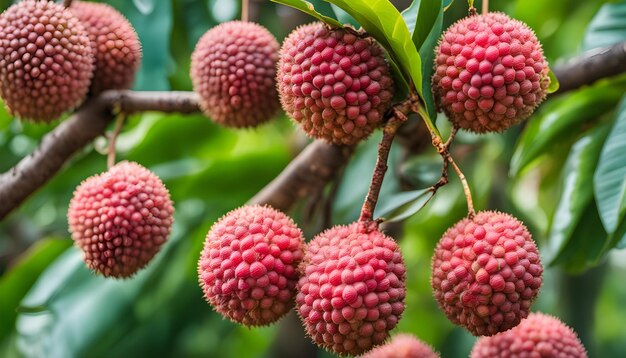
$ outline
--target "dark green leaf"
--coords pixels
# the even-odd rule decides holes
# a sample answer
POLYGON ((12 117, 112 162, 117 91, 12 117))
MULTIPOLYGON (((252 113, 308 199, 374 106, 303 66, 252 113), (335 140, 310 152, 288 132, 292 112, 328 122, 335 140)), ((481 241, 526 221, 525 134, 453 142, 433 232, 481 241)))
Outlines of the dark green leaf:
POLYGON ((334 4, 330 4, 331 7, 336 17, 340 23, 345 24, 349 24, 358 29, 360 25, 355 19, 342 9, 334 4))
POLYGON ((626 97, 625 96, 618 109, 616 121, 604 145, 594 177, 594 189, 600 215, 603 224, 607 232, 612 235, 617 229, 618 225, 624 218, 626 214, 626 97))
POLYGON ((414 84, 417 91, 420 96, 422 95, 422 80, 421 61, 420 56, 411 38, 411 36, 405 23, 397 9, 388 0, 324 0, 340 7, 358 21, 366 31, 376 39, 382 46, 386 48, 393 60, 398 64, 406 78, 411 80, 414 84))
POLYGON ((584 123, 588 121, 594 121, 611 110, 619 101, 626 87, 626 83, 623 79, 618 82, 607 82, 591 87, 582 89, 564 98, 558 98, 544 107, 539 115, 532 118, 518 142, 511 161, 510 175, 516 175, 539 156, 543 154, 555 143, 564 141, 577 134, 584 123))
POLYGON ((381 202, 377 208, 376 211, 375 217, 383 218, 388 222, 394 222, 401 221, 413 215, 425 207, 425 206, 433 196, 432 191, 427 188, 413 191, 402 192, 386 197, 382 198, 381 202))
POLYGON ((155 6, 155 0, 132 0, 133 3, 135 7, 141 14, 146 15, 150 14, 153 10, 155 6))
POLYGON ((549 75, 550 83, 546 91, 548 94, 556 92, 559 89, 560 85, 557 78, 556 77, 551 69, 550 68, 548 75, 549 75))
MULTIPOLYGON (((550 261, 557 261, 561 253, 568 249, 574 231, 580 222, 585 222, 588 218, 582 216, 593 199, 593 174, 604 142, 610 130, 610 125, 604 124, 595 128, 581 138, 573 145, 568 158, 563 169, 562 177, 563 185, 561 196, 553 217, 549 235, 550 261)), ((597 237, 593 239, 601 241, 602 237, 597 237)))
POLYGON ((412 33, 412 38, 416 48, 420 49, 433 29, 436 24, 437 20, 443 12, 443 5, 441 0, 421 0, 417 19, 414 30, 412 33))
POLYGON ((583 42, 583 49, 586 50, 602 47, 607 47, 626 40, 626 2, 622 1, 617 3, 608 3, 603 5, 594 17, 588 26, 583 42))
POLYGON ((288 6, 292 7, 310 15, 327 24, 333 27, 338 28, 344 26, 338 21, 328 16, 326 16, 316 11, 314 7, 310 2, 302 0, 271 0, 271 1, 288 6))

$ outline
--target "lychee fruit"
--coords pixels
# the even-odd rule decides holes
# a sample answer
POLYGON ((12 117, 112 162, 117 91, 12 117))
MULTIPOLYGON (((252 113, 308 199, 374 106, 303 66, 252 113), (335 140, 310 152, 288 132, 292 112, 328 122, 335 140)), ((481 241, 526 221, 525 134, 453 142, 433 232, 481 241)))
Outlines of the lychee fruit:
POLYGON ((391 341, 368 352, 360 357, 362 358, 440 358, 439 354, 435 353, 432 348, 411 334, 401 333, 392 337, 391 341))
POLYGON ((331 29, 324 24, 318 22, 298 27, 284 41, 280 52, 277 79, 282 107, 290 117, 294 119, 309 136, 322 139, 335 144, 352 145, 369 136, 383 121, 385 114, 390 108, 394 90, 390 70, 382 49, 371 37, 361 38, 352 32, 345 29, 331 29))
POLYGON ((356 222, 346 226, 335 226, 319 234, 308 245, 301 268, 302 276, 298 283, 298 293, 296 297, 296 308, 304 324, 306 331, 317 345, 341 355, 359 355, 384 342, 388 337, 390 332, 397 324, 404 309, 406 270, 399 247, 394 240, 380 232, 373 223, 356 222))
POLYGON ((168 191, 160 179, 148 169, 134 162, 120 162, 107 171, 84 180, 76 189, 70 203, 68 213, 69 230, 76 245, 84 252, 84 259, 89 268, 106 277, 126 278, 131 276, 146 265, 152 259, 169 236, 173 222, 174 208, 168 191))
POLYGON ((200 96, 200 106, 203 112, 215 122, 224 126, 238 128, 253 127, 272 119, 280 107, 275 79, 279 45, 273 35, 263 27, 252 22, 230 21, 212 28, 201 37, 192 55, 190 72, 194 91, 200 96))
POLYGON ((548 75, 549 69, 540 43, 532 30, 524 23, 499 12, 494 12, 483 15, 476 15, 461 19, 444 32, 435 51, 435 72, 432 78, 432 88, 436 103, 446 114, 455 126, 477 133, 500 132, 529 117, 538 105, 545 99, 550 80, 548 75))
POLYGON ((523 318, 527 317, 531 304, 537 295, 541 286, 543 269, 537 248, 525 226, 511 215, 492 211, 484 211, 477 214, 471 219, 465 218, 446 231, 436 247, 432 261, 432 288, 440 307, 451 321, 464 327, 475 335, 492 335, 516 326, 523 318))
POLYGON ((91 93, 96 94, 109 89, 127 89, 131 87, 142 57, 141 46, 137 33, 129 21, 118 11, 107 4, 78 1, 74 1, 71 5, 70 10, 81 22, 85 28, 90 40, 92 51, 95 57, 95 70, 91 85, 91 93))
POLYGON ((540 313, 532 313, 515 328, 491 337, 482 337, 477 340, 471 353, 470 358, 507 358, 511 357, 528 358, 534 357, 541 358, 550 358, 554 357, 565 358, 587 358, 587 352, 575 332, 556 317, 540 313))
POLYGON ((283 316, 293 307, 296 283, 299 277, 298 266, 303 257, 304 241, 302 232, 287 215, 270 207, 253 205, 241 207, 226 214, 214 224, 208 233, 198 265, 199 281, 207 301, 216 311, 233 321, 248 326, 261 326, 271 324, 283 316))
POLYGON ((87 34, 83 26, 75 16, 61 5, 51 1, 23 0, 11 6, 0 15, 0 95, 11 114, 21 118, 41 122, 49 122, 58 118, 65 112, 77 107, 86 98, 94 66, 92 52, 87 34))

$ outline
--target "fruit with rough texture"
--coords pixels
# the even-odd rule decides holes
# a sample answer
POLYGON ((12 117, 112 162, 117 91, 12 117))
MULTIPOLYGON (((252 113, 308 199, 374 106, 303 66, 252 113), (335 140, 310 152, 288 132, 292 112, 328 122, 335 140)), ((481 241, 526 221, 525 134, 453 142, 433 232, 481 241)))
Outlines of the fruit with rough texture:
POLYGON ((320 22, 298 27, 284 41, 280 52, 277 79, 282 107, 289 116, 294 119, 309 136, 322 139, 335 144, 351 145, 356 143, 370 135, 383 121, 385 113, 389 110, 394 91, 389 66, 385 60, 382 48, 371 37, 361 38, 346 29, 330 29, 320 22))
POLYGON ((383 345, 376 348, 361 356, 361 358, 439 358, 439 355, 433 351, 432 347, 426 344, 414 336, 409 334, 401 333, 392 337, 391 341, 383 345))
POLYGON ((10 7, 0 15, 0 95, 11 114, 20 118, 40 122, 49 122, 56 119, 66 112, 80 105, 87 95, 94 67, 92 52, 87 34, 79 20, 61 5, 50 1, 24 0, 10 7))
POLYGON ((465 218, 446 231, 436 247, 432 262, 432 276, 431 285, 440 307, 451 321, 464 327, 475 335, 492 335, 516 326, 523 318, 527 317, 531 304, 538 294, 542 281, 543 269, 537 248, 528 231, 522 223, 510 215, 492 211, 484 211, 477 214, 471 219, 465 218))
POLYGON ((382 343, 388 338, 390 332, 397 324, 404 309, 406 270, 399 247, 394 240, 381 233, 374 224, 356 222, 346 226, 335 226, 316 236, 309 244, 301 267, 302 275, 298 284, 298 293, 296 297, 296 308, 304 324, 306 331, 315 343, 340 355, 356 355, 361 354, 382 343))
POLYGON ((174 209, 168 190, 156 175, 144 167, 134 162, 120 162, 105 172, 86 179, 78 186, 70 203, 68 213, 69 230, 76 245, 84 252, 84 259, 89 268, 106 277, 126 278, 131 276, 146 265, 155 255, 169 236, 173 222, 174 209))
POLYGON ((476 15, 461 19, 444 32, 435 51, 435 72, 432 78, 432 88, 436 103, 444 111, 455 126, 478 133, 491 132, 500 132, 529 117, 535 109, 545 98, 550 81, 548 64, 544 56, 541 45, 534 33, 527 25, 502 13, 496 12, 483 15, 476 15))
POLYGON ((69 10, 82 22, 89 37, 91 46, 95 59, 95 69, 90 91, 93 95, 109 89, 127 89, 131 87, 142 57, 141 46, 137 33, 129 21, 119 11, 107 4, 78 1, 73 1, 69 10))
POLYGON ((554 357, 565 358, 587 358, 587 352, 575 332, 556 317, 540 313, 532 313, 516 327, 510 330, 491 337, 481 337, 475 344, 470 356, 472 358, 508 358, 512 357, 521 358, 550 358, 554 357))
POLYGON ((219 25, 206 32, 198 42, 192 55, 190 72, 194 91, 200 96, 200 106, 203 112, 215 122, 224 126, 239 128, 256 126, 273 118, 280 107, 275 79, 279 45, 273 35, 265 28, 255 23, 236 21, 230 21, 219 25))
POLYGON ((248 326, 261 326, 271 324, 283 316, 293 307, 296 283, 299 277, 298 266, 303 256, 304 240, 302 232, 287 215, 270 207, 254 205, 241 207, 228 213, 216 222, 208 233, 198 265, 199 281, 206 299, 216 311, 233 321, 248 326))

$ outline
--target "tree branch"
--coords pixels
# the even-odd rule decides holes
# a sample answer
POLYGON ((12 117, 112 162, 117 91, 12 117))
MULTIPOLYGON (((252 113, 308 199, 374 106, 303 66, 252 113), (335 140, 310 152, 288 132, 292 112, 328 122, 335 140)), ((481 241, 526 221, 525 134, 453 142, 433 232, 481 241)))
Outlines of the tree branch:
POLYGON ((600 79, 626 72, 626 42, 621 42, 611 47, 592 50, 582 54, 556 66, 553 71, 559 81, 560 85, 559 89, 556 93, 560 94, 578 88, 582 86, 591 84, 600 79))
MULTIPOLYGON (((186 114, 199 112, 197 95, 191 92, 155 92, 107 91, 83 105, 78 111, 45 136, 37 149, 31 154, 23 159, 14 167, 0 175, 0 221, 29 196, 53 177, 74 154, 104 132, 116 112, 132 113, 144 111, 177 112, 186 114)), ((324 185, 333 177, 333 171, 346 163, 350 156, 352 149, 336 147, 316 141, 306 149, 273 181, 250 201, 253 202, 265 202, 280 209, 287 210, 296 199, 314 192, 324 185)), ((626 43, 620 43, 612 47, 588 52, 572 59, 554 68, 554 72, 560 83, 559 93, 563 93, 581 86, 591 84, 601 78, 612 76, 626 71, 626 43)))

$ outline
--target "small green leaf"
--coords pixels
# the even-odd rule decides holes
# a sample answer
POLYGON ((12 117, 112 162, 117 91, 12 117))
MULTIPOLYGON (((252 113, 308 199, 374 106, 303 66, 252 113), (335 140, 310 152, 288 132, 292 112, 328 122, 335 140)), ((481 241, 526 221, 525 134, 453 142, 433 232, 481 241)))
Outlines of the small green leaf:
POLYGON ((404 76, 412 81, 419 95, 422 96, 422 82, 421 59, 405 23, 397 9, 388 0, 373 0, 369 1, 361 0, 324 0, 330 3, 337 5, 357 20, 368 33, 372 36, 388 51, 390 56, 398 65, 401 69, 404 76))
POLYGON ((626 214, 626 98, 625 96, 619 107, 617 114, 615 123, 602 149, 598 165, 594 175, 594 189, 600 215, 604 227, 609 234, 613 234, 617 229, 619 224, 624 218, 626 214))
POLYGON ((431 189, 420 189, 420 190, 401 192, 383 199, 383 201, 377 209, 375 217, 379 217, 383 218, 388 222, 396 222, 401 221, 413 215, 422 209, 430 200, 433 196, 431 189))
POLYGON ((556 92, 559 89, 560 85, 557 78, 556 77, 551 69, 550 69, 548 74, 550 81, 550 83, 546 91, 549 94, 556 92))
POLYGON ((596 120, 604 114, 613 109, 622 96, 626 87, 626 78, 618 81, 609 81, 590 87, 582 89, 563 98, 557 98, 542 108, 541 113, 530 120, 518 142, 511 161, 510 175, 516 175, 538 157, 546 152, 553 144, 562 142, 577 134, 585 122, 596 120))
MULTIPOLYGON (((553 216, 549 236, 549 245, 551 257, 547 261, 555 261, 559 259, 559 255, 566 251, 571 243, 572 235, 579 223, 588 219, 582 216, 593 199, 593 174, 604 142, 611 128, 609 124, 604 124, 596 127, 577 141, 573 146, 563 169, 562 176, 563 187, 557 207, 553 216)), ((602 240, 599 236, 593 240, 602 240)))
POLYGON ((626 40, 626 1, 620 1, 622 2, 604 4, 596 14, 588 26, 586 32, 583 42, 583 49, 586 50, 603 47, 607 47, 626 40))
POLYGON ((314 7, 310 2, 303 0, 270 0, 273 2, 281 4, 292 7, 310 15, 327 24, 333 27, 338 28, 344 26, 338 21, 328 16, 326 16, 316 11, 314 7))

